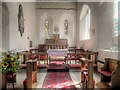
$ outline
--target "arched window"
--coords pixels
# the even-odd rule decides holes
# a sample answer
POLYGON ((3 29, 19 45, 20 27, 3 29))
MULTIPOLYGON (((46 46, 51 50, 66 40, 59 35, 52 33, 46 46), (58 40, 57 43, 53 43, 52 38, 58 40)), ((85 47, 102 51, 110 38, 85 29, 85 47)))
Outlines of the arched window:
POLYGON ((120 0, 115 0, 114 5, 114 36, 120 36, 120 0))
POLYGON ((45 30, 46 34, 48 34, 49 26, 49 22, 46 18, 45 23, 45 30))
POLYGON ((80 35, 79 39, 82 40, 86 40, 90 38, 90 7, 89 9, 88 5, 83 5, 80 16, 80 23, 79 27, 80 25, 79 29, 80 33, 78 34, 80 34, 79 37, 80 35))

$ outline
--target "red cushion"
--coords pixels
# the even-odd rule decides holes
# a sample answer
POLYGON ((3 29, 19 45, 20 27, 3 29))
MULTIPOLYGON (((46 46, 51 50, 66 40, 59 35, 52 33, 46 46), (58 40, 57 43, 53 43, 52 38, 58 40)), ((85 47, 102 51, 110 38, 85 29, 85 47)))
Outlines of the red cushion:
POLYGON ((15 73, 11 73, 7 75, 7 78, 12 78, 12 74, 14 76, 17 74, 15 73))
POLYGON ((100 74, 101 73, 107 76, 111 76, 112 74, 110 72, 106 71, 100 70, 100 74))
POLYGON ((37 55, 31 55, 33 54, 29 55, 30 59, 34 59, 38 58, 37 55))
POLYGON ((47 55, 39 55, 39 59, 43 59, 41 60, 47 59, 47 55))

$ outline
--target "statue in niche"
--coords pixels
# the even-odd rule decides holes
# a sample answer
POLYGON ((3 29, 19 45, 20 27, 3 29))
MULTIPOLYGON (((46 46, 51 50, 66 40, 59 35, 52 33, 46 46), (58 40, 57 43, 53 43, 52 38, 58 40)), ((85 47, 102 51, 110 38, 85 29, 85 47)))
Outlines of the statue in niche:
POLYGON ((64 23, 64 30, 65 34, 68 34, 68 20, 65 20, 64 23))
POLYGON ((58 26, 55 26, 54 28, 54 32, 57 33, 59 32, 59 30, 58 26))
POLYGON ((22 5, 20 3, 18 13, 18 28, 21 35, 22 36, 24 32, 24 22, 23 9, 22 5))

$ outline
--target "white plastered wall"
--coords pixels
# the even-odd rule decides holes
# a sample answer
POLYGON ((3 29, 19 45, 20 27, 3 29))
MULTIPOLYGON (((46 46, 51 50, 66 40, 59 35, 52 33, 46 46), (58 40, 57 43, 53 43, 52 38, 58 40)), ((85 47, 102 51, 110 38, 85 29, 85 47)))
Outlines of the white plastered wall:
POLYGON ((97 33, 98 35, 97 30, 98 32, 97 27, 97 20, 98 22, 97 13, 97 3, 93 2, 88 2, 82 3, 83 2, 79 3, 78 2, 77 9, 77 47, 82 47, 86 49, 84 50, 95 50, 96 52, 97 48, 97 37, 98 39, 97 33), (91 30, 94 29, 95 29, 95 35, 92 36, 90 33, 90 39, 82 41, 81 42, 80 38, 79 34, 80 36, 80 30, 79 32, 80 26, 79 28, 80 21, 79 23, 80 19, 80 18, 82 7, 84 4, 88 5, 88 6, 90 9, 90 32, 91 34, 91 30))
POLYGON ((87 49, 97 51, 99 52, 99 59, 103 59, 107 57, 115 58, 118 59, 118 52, 116 51, 112 52, 114 51, 104 51, 100 49, 110 49, 112 46, 117 45, 118 45, 117 42, 118 44, 118 39, 114 38, 113 37, 113 28, 114 30, 113 25, 114 25, 113 22, 114 18, 113 20, 113 13, 114 15, 113 8, 113 2, 104 2, 100 3, 102 4, 93 2, 87 3, 88 2, 84 3, 80 3, 78 4, 77 19, 77 46, 80 47, 82 46, 83 47, 87 50, 87 49), (78 35, 79 37, 79 17, 81 9, 83 4, 87 4, 89 7, 91 11, 91 25, 90 23, 91 29, 95 29, 95 36, 91 36, 89 40, 81 41, 80 42, 78 35))
POLYGON ((8 3, 7 1, 7 3, 9 10, 9 24, 10 28, 9 26, 10 34, 10 49, 13 50, 11 49, 24 50, 29 49, 29 42, 31 39, 33 43, 33 47, 37 46, 36 45, 36 17, 35 6, 36 4, 32 2, 33 3, 29 2, 10 2, 8 3), (22 4, 23 8, 23 13, 25 21, 24 22, 24 32, 22 38, 19 31, 18 30, 18 10, 19 4, 22 4))
POLYGON ((36 35, 38 36, 37 40, 38 44, 42 44, 44 43, 46 38, 52 38, 53 34, 60 34, 60 38, 64 39, 68 39, 68 42, 69 46, 75 46, 76 44, 76 35, 75 37, 76 33, 76 10, 71 9, 67 9, 71 7, 73 8, 72 5, 72 3, 68 4, 68 7, 66 3, 65 5, 67 6, 62 6, 64 5, 60 3, 54 4, 56 3, 52 4, 54 3, 50 4, 49 3, 48 7, 53 7, 50 9, 51 8, 47 9, 44 5, 45 5, 44 3, 43 6, 42 4, 38 5, 40 4, 37 4, 36 14, 37 12, 37 32, 40 32, 36 35), (49 20, 50 24, 49 22, 49 36, 47 36, 47 34, 45 32, 45 25, 44 23, 46 19, 49 20), (64 22, 66 18, 68 21, 68 33, 67 36, 64 32, 64 22), (54 29, 56 25, 58 28, 59 32, 55 33, 57 32, 54 32, 54 29), (41 7, 40 5, 42 5, 41 7))

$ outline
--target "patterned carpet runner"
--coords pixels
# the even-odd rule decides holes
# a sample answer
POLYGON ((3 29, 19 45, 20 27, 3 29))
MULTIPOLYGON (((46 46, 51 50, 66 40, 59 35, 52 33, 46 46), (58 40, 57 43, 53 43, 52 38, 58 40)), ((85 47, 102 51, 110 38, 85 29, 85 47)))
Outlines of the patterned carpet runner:
POLYGON ((56 88, 60 90, 70 89, 74 89, 75 90, 76 89, 70 76, 69 72, 48 72, 43 83, 42 88, 56 88))
POLYGON ((49 65, 47 71, 50 72, 68 72, 69 70, 68 66, 63 62, 65 61, 52 61, 49 65))
POLYGON ((61 90, 70 89, 76 89, 74 85, 70 75, 68 71, 69 71, 69 69, 63 61, 54 61, 50 63, 47 71, 48 71, 45 78, 43 83, 42 88, 46 88, 49 89, 47 88, 54 89, 52 88, 61 90))

